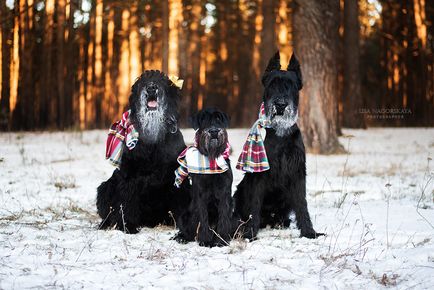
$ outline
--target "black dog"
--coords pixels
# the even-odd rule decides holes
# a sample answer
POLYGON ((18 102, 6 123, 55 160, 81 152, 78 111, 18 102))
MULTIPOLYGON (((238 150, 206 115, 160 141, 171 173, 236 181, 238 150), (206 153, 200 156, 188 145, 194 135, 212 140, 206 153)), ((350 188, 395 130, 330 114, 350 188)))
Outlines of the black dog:
POLYGON ((291 211, 295 212, 298 227, 301 232, 301 236, 309 238, 315 238, 321 234, 314 231, 308 211, 306 199, 306 161, 305 150, 301 134, 296 122, 298 115, 299 91, 302 87, 302 79, 299 62, 293 54, 286 72, 280 70, 280 56, 278 51, 270 61, 262 79, 265 91, 263 97, 265 119, 268 125, 266 127, 265 150, 268 158, 270 169, 264 172, 252 173, 246 173, 234 196, 235 202, 235 215, 248 222, 243 229, 243 236, 250 239, 255 238, 259 229, 269 225, 273 227, 289 227, 290 220, 289 216, 291 211))
POLYGON ((100 229, 113 228, 130 233, 137 233, 140 226, 154 227, 159 224, 171 224, 173 216, 168 215, 170 210, 174 216, 179 216, 182 210, 189 205, 188 182, 178 191, 173 185, 173 172, 178 166, 176 159, 185 146, 182 134, 178 129, 178 104, 180 97, 180 89, 164 74, 158 71, 145 71, 133 85, 129 101, 131 112, 129 118, 139 136, 136 146, 131 150, 125 149, 122 154, 120 167, 114 171, 112 176, 97 188, 97 207, 98 213, 103 220, 100 225, 100 229))
POLYGON ((195 137, 195 145, 187 149, 181 154, 179 159, 184 177, 188 174, 192 184, 191 193, 191 202, 187 212, 179 221, 179 231, 175 238, 178 242, 187 242, 197 240, 201 246, 219 246, 227 244, 230 240, 233 226, 232 218, 233 204, 231 194, 231 188, 233 177, 230 165, 228 138, 226 130, 229 124, 228 115, 216 109, 206 109, 196 114, 192 119, 193 126, 197 131, 195 137))

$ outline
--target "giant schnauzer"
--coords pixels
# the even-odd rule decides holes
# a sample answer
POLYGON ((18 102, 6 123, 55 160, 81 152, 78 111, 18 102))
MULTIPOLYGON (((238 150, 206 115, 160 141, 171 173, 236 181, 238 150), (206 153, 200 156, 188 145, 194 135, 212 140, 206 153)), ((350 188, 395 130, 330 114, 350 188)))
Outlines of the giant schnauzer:
POLYGON ((196 131, 195 140, 195 145, 187 148, 180 154, 178 161, 181 165, 175 173, 176 177, 175 182, 178 186, 188 176, 192 184, 191 193, 191 202, 187 212, 180 219, 178 226, 180 231, 174 238, 179 242, 188 242, 196 239, 200 245, 210 247, 224 245, 229 242, 233 226, 232 217, 233 204, 231 194, 231 187, 233 179, 229 158, 229 144, 226 129, 229 123, 228 115, 216 109, 206 109, 197 113, 192 119, 193 126, 196 131))
POLYGON ((109 153, 107 157, 118 166, 111 177, 97 188, 97 209, 102 221, 100 225, 100 229, 113 228, 130 233, 137 233, 140 226, 154 227, 159 224, 170 224, 174 215, 179 216, 181 211, 189 204, 188 184, 183 185, 180 189, 176 189, 173 184, 173 172, 178 167, 177 156, 185 147, 183 137, 178 127, 178 104, 180 97, 180 89, 164 73, 157 71, 145 71, 133 85, 129 101, 130 110, 124 114, 123 119, 112 126, 107 145, 109 153))
POLYGON ((238 186, 234 196, 235 202, 235 215, 247 223, 243 227, 243 236, 250 239, 255 238, 259 229, 267 226, 288 228, 290 221, 289 216, 291 211, 295 212, 298 227, 303 237, 314 238, 324 234, 317 233, 313 229, 306 202, 306 159, 304 146, 301 133, 296 123, 298 115, 299 91, 302 87, 302 77, 299 62, 293 54, 286 71, 280 69, 280 56, 278 51, 270 60, 262 79, 264 92, 259 119, 252 128, 248 138, 238 161, 237 168, 246 171, 243 179, 238 186), (260 128, 266 128, 266 137, 263 143, 261 137, 260 128))

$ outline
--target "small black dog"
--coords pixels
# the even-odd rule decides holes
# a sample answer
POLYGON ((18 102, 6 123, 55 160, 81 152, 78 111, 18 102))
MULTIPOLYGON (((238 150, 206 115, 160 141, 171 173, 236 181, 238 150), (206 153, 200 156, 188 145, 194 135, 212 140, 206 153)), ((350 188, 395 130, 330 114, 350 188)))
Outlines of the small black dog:
POLYGON ((278 51, 269 62, 262 80, 265 89, 263 97, 263 120, 266 128, 265 151, 268 158, 269 169, 262 172, 246 173, 234 196, 235 202, 235 215, 248 222, 243 228, 243 236, 250 239, 255 238, 259 229, 269 225, 273 227, 289 227, 290 220, 289 216, 291 211, 295 212, 298 227, 301 232, 301 237, 314 238, 324 234, 318 233, 313 229, 306 202, 306 161, 305 150, 300 130, 296 123, 298 115, 299 91, 302 87, 302 77, 298 60, 293 55, 286 71, 280 70, 280 56, 278 51))
POLYGON ((195 137, 195 146, 189 147, 182 152, 178 160, 181 165, 177 172, 177 183, 181 182, 188 175, 192 183, 191 194, 191 201, 188 210, 178 223, 179 231, 175 238, 179 242, 183 243, 196 240, 203 246, 221 246, 226 244, 230 241, 233 225, 232 218, 233 204, 231 194, 231 187, 233 179, 229 158, 229 145, 226 129, 229 124, 228 115, 216 109, 206 109, 197 113, 192 119, 193 128, 197 131, 195 137))
MULTIPOLYGON (((183 137, 177 126, 178 114, 178 104, 180 97, 180 89, 164 74, 158 71, 145 71, 137 80, 132 87, 132 91, 129 99, 130 111, 127 122, 133 125, 134 129, 138 134, 135 147, 130 150, 126 147, 122 152, 120 166, 107 181, 102 183, 97 190, 97 207, 98 213, 103 220, 100 225, 100 229, 113 228, 130 233, 137 233, 139 227, 144 226, 153 227, 159 224, 168 224, 173 223, 169 211, 177 218, 189 203, 189 186, 187 182, 178 190, 173 185, 173 172, 178 166, 176 159, 179 154, 185 147, 183 137)), ((126 144, 130 141, 125 137, 126 144)))

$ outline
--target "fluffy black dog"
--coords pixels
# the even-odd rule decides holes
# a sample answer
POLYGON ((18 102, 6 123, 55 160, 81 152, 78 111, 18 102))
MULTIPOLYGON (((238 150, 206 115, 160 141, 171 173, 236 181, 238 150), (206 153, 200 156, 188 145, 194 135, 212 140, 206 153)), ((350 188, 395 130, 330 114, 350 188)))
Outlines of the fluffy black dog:
MULTIPOLYGON (((189 148, 193 161, 204 156, 209 160, 209 165, 203 170, 218 170, 214 174, 196 173, 191 172, 197 164, 187 164, 192 185, 191 192, 191 202, 187 211, 178 224, 179 228, 179 232, 175 237, 176 240, 183 243, 196 240, 203 246, 221 246, 226 244, 230 241, 233 225, 232 218, 233 204, 231 193, 231 187, 233 179, 229 158, 229 151, 228 138, 226 130, 229 124, 228 116, 224 113, 215 109, 206 109, 197 113, 192 119, 192 125, 197 131, 195 137, 196 147, 189 148), (225 171, 221 173, 222 165, 223 162, 225 171)), ((188 161, 188 152, 185 159, 188 161)), ((205 162, 199 162, 201 165, 205 162)))
POLYGON ((293 55, 286 71, 280 70, 280 56, 278 51, 270 61, 262 78, 264 89, 263 99, 266 119, 269 124, 266 128, 265 148, 269 163, 270 169, 263 172, 245 174, 243 179, 238 186, 234 196, 235 202, 235 215, 248 222, 243 228, 242 234, 247 238, 254 239, 259 229, 269 225, 273 227, 289 227, 290 221, 289 216, 291 211, 295 212, 298 227, 303 237, 314 238, 324 234, 317 233, 313 229, 306 202, 306 163, 305 150, 300 130, 296 123, 298 115, 299 91, 302 87, 302 77, 298 60, 293 55))
POLYGON ((158 71, 145 71, 137 80, 132 87, 129 103, 131 111, 130 120, 139 134, 139 139, 133 150, 123 150, 120 167, 114 171, 112 176, 97 188, 97 207, 98 213, 103 220, 100 225, 100 229, 113 228, 130 233, 137 233, 140 226, 154 227, 159 224, 169 224, 173 221, 168 211, 171 211, 175 217, 180 215, 183 209, 189 204, 188 183, 184 184, 180 189, 176 189, 173 184, 173 172, 178 167, 177 156, 184 149, 185 145, 182 134, 178 129, 178 104, 180 97, 180 89, 164 74, 158 71))

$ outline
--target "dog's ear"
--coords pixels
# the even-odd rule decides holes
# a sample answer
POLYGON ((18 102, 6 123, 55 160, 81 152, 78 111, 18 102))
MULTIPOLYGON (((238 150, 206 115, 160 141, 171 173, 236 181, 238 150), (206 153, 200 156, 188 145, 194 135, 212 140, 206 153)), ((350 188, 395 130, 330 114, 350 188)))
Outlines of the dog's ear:
POLYGON ((189 121, 191 125, 195 130, 199 129, 200 125, 199 122, 200 124, 199 120, 200 116, 199 117, 200 112, 197 112, 193 114, 189 119, 189 121))
POLYGON ((298 90, 301 90, 303 86, 302 76, 300 66, 300 64, 294 53, 293 53, 290 59, 287 69, 287 71, 291 71, 294 72, 297 78, 296 83, 297 84, 298 90))
POLYGON ((228 128, 230 124, 230 118, 226 113, 222 112, 221 111, 221 116, 223 124, 224 124, 225 128, 228 128))
POLYGON ((271 59, 270 59, 268 64, 265 70, 265 72, 270 72, 274 70, 280 70, 281 67, 280 62, 280 54, 278 50, 271 59))
POLYGON ((139 76, 135 81, 131 88, 131 92, 133 95, 137 95, 138 93, 139 81, 141 80, 141 76, 139 76))

